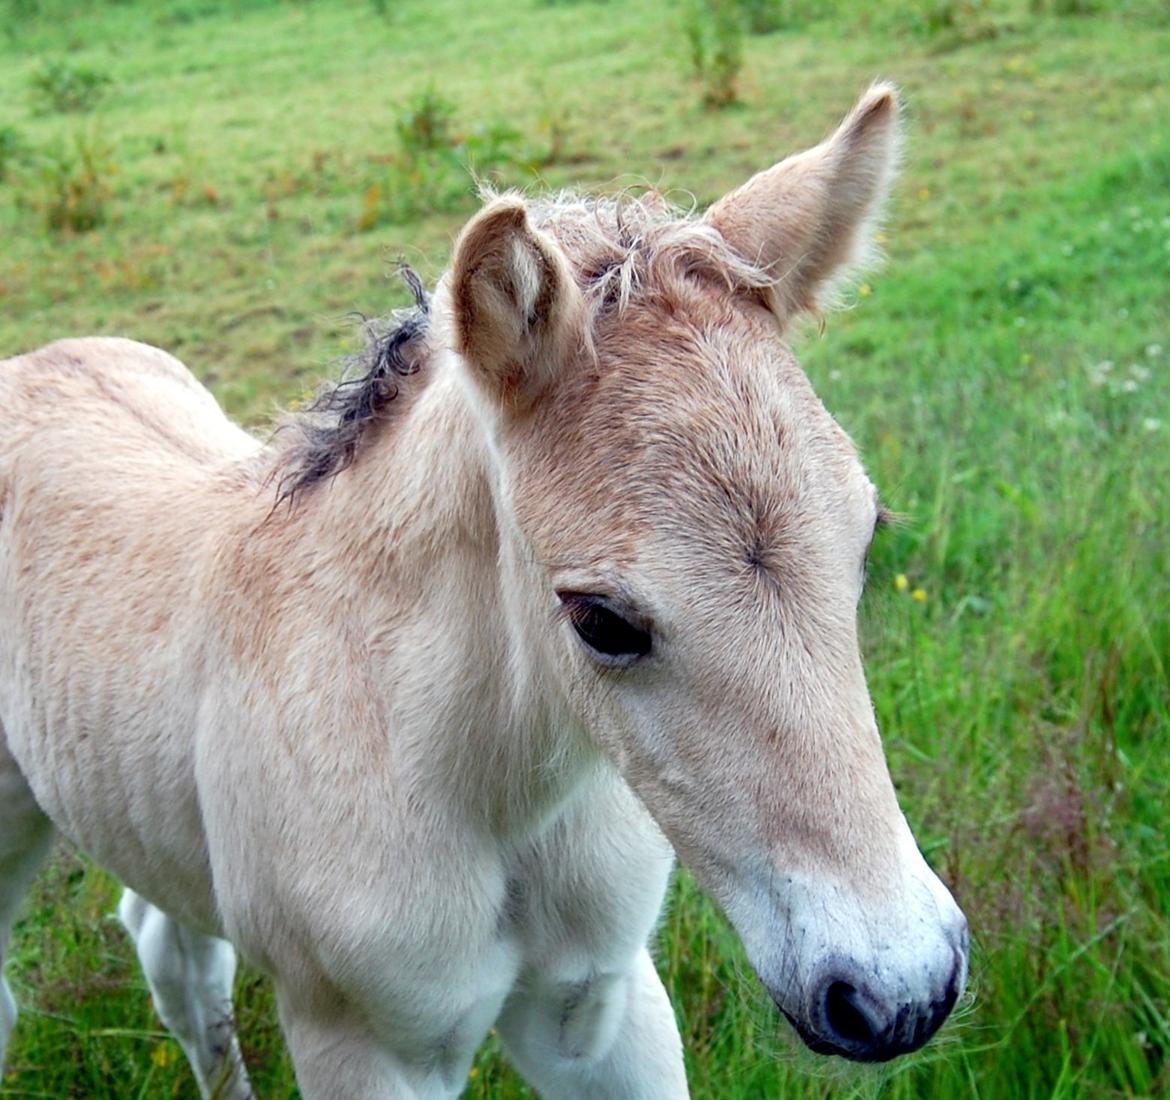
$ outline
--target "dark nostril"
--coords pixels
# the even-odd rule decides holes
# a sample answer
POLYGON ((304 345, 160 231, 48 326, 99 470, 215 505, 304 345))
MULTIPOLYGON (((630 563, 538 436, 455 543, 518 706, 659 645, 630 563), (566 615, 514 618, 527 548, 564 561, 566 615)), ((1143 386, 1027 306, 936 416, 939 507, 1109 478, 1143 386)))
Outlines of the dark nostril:
POLYGON ((825 1023, 832 1039, 845 1048, 868 1048, 874 1045, 878 1031, 866 1009, 862 996, 854 986, 845 981, 833 981, 826 988, 823 1007, 825 1023))
POLYGON ((956 952, 952 973, 936 999, 884 999, 867 986, 855 966, 837 964, 811 991, 807 1015, 801 1019, 784 1012, 813 1051, 865 1062, 882 1062, 920 1048, 934 1033, 953 1007, 960 989, 965 960, 956 952))

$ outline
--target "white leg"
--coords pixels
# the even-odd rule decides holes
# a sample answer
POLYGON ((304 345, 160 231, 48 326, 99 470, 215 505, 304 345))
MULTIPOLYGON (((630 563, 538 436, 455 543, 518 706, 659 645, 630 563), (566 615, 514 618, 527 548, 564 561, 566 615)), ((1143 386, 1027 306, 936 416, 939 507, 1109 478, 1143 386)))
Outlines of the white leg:
POLYGON ((511 996, 498 1022, 499 1034, 517 1067, 546 1100, 588 1097, 592 1100, 679 1100, 688 1096, 681 1042, 671 1005, 647 950, 642 950, 627 973, 594 977, 591 981, 565 982, 532 979, 511 996))
POLYGON ((338 1000, 323 999, 311 1009, 295 1008, 278 992, 281 1024, 295 1067, 298 1087, 303 1100, 336 1100, 341 1097, 365 1100, 455 1100, 463 1090, 471 1057, 457 1058, 458 1068, 441 1051, 432 1064, 423 1066, 406 1065, 372 1034, 360 1016, 338 1000))
POLYGON ((16 1019, 16 1005, 3 975, 9 937, 17 909, 33 877, 47 855, 53 835, 52 825, 36 804, 26 783, 8 752, 4 732, 0 728, 0 1075, 3 1069, 8 1042, 16 1019))
POLYGON ((202 1096, 207 1100, 247 1100, 253 1096, 236 1037, 232 1007, 232 987, 236 964, 235 952, 227 941, 196 932, 173 919, 131 891, 126 889, 118 908, 118 915, 132 936, 160 1018, 180 1043, 192 1067, 202 1096))

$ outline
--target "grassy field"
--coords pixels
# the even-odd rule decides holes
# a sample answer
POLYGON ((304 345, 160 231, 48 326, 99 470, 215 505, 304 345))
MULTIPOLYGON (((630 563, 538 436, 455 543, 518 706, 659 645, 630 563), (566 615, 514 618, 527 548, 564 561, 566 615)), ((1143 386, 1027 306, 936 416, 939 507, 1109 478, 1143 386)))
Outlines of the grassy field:
MULTIPOLYGON (((458 165, 467 161, 509 183, 611 189, 644 181, 704 204, 778 156, 816 141, 873 76, 893 77, 905 90, 910 144, 884 241, 890 263, 857 289, 849 308, 797 342, 820 394, 860 445, 885 498, 909 519, 877 545, 863 616, 872 691, 901 796, 922 847, 968 911, 975 940, 971 993, 940 1037, 919 1055, 876 1072, 837 1066, 801 1053, 750 974, 732 932, 684 874, 663 925, 659 957, 681 1019, 695 1097, 730 1100, 780 1096, 1087 1098, 1170 1095, 1170 865, 1163 826, 1170 797, 1170 77, 1170 14, 1153 0, 891 0, 878 4, 776 2, 769 32, 745 35, 736 104, 706 109, 717 37, 688 6, 660 0, 585 2, 276 3, 187 0, 164 5, 12 1, 0 6, 0 353, 16 353, 69 333, 129 334, 179 353, 235 416, 255 425, 304 392, 354 340, 349 313, 381 313, 402 300, 391 265, 400 254, 434 278, 473 203, 458 165), (691 30, 705 46, 707 82, 695 76, 691 30)), ((16 1097, 195 1097, 177 1046, 161 1031, 112 912, 117 888, 65 851, 37 883, 14 939, 9 975, 23 1009, 0 1094, 16 1097)), ((260 1096, 295 1095, 264 979, 241 974, 238 1018, 260 1096)), ((530 1095, 488 1044, 476 1065, 466 1095, 501 1099, 530 1095)))

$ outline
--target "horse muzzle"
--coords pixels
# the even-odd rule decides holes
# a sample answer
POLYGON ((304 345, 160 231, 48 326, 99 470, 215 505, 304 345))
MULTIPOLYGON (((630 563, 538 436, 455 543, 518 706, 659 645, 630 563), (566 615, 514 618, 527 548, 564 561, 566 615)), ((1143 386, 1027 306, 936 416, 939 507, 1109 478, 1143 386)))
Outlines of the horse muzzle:
POLYGON ((916 995, 909 995, 905 985, 896 990, 883 989, 871 969, 848 957, 835 957, 824 961, 808 986, 808 996, 795 1012, 777 998, 775 1002, 805 1044, 815 1053, 840 1056, 858 1062, 883 1062, 920 1049, 936 1032, 949 1015, 965 986, 968 963, 968 934, 965 919, 955 933, 948 966, 942 969, 923 958, 920 973, 939 975, 916 995))

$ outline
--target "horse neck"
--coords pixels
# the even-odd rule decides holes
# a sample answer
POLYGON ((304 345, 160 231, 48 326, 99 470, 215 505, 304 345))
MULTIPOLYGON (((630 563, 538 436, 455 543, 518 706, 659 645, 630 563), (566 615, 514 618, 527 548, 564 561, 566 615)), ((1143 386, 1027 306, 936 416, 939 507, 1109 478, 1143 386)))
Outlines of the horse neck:
MULTIPOLYGON (((554 686, 547 653, 549 611, 541 597, 547 582, 536 571, 526 540, 515 527, 497 454, 458 361, 436 357, 434 379, 417 396, 400 422, 371 441, 354 464, 328 483, 312 488, 298 507, 299 554, 312 560, 312 572, 322 574, 324 599, 358 607, 372 667, 368 682, 386 686, 389 729, 373 733, 392 739, 393 766, 409 767, 411 784, 432 783, 464 813, 494 833, 515 836, 536 827, 600 764, 554 686)), ((309 561, 291 567, 303 576, 309 561)))

